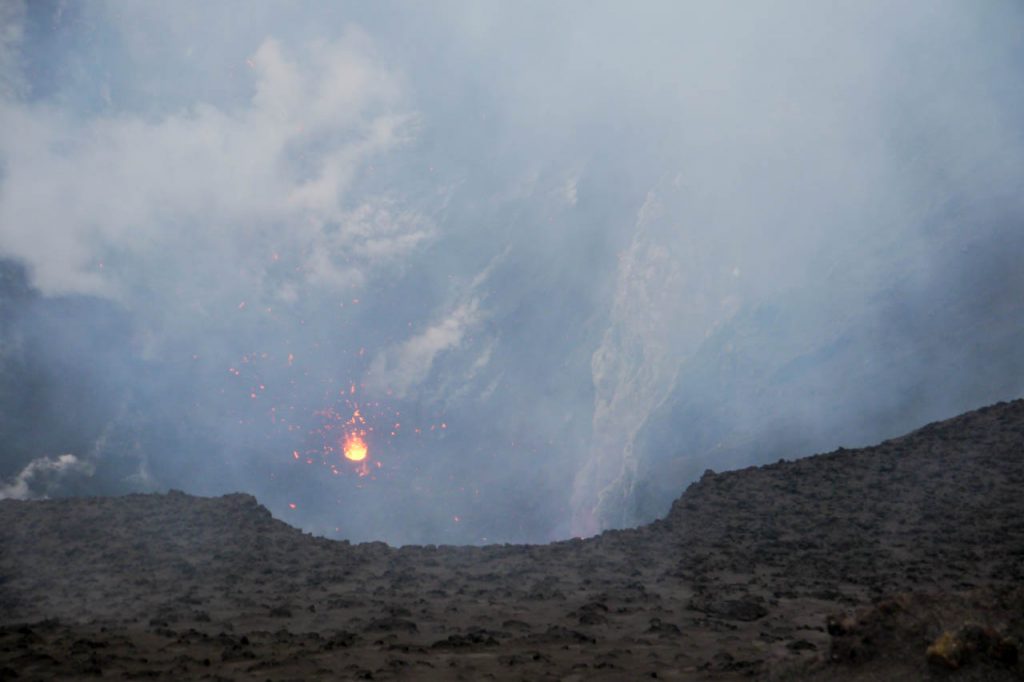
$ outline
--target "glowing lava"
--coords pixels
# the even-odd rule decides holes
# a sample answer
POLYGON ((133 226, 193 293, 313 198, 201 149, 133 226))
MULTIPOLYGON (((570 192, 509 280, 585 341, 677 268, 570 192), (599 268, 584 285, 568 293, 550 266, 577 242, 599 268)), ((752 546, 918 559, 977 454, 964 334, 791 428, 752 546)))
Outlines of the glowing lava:
POLYGON ((368 450, 366 442, 359 433, 350 433, 345 439, 343 446, 345 459, 355 462, 361 462, 366 459, 368 450))

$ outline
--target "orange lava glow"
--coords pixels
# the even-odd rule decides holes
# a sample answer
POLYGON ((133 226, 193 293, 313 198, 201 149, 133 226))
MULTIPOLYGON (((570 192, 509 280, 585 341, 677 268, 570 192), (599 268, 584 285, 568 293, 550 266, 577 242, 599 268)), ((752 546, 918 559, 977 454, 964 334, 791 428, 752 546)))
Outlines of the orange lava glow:
POLYGON ((354 433, 349 435, 345 438, 344 445, 344 455, 346 459, 355 462, 361 462, 366 459, 368 450, 366 442, 359 433, 354 433))

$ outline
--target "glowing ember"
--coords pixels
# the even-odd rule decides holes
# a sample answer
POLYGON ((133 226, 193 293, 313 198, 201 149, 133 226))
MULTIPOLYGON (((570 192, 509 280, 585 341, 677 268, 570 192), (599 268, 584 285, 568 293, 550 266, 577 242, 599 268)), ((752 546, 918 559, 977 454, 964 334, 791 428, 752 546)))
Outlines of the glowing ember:
POLYGON ((346 436, 344 443, 344 455, 346 459, 355 462, 360 462, 366 459, 367 455, 367 446, 365 441, 359 433, 353 433, 346 436))

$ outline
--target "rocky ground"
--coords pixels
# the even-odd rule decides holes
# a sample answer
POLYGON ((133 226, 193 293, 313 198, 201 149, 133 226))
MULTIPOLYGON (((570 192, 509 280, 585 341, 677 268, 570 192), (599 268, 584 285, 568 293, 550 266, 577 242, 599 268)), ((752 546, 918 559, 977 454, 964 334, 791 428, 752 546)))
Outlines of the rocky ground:
POLYGON ((251 496, 239 494, 212 499, 176 494, 0 503, 0 679, 154 678, 163 679, 431 679, 612 680, 635 679, 1007 680, 1024 678, 1024 400, 979 410, 875 446, 721 474, 708 473, 677 500, 667 518, 645 527, 543 546, 391 547, 378 543, 355 545, 313 537, 276 520, 251 496))

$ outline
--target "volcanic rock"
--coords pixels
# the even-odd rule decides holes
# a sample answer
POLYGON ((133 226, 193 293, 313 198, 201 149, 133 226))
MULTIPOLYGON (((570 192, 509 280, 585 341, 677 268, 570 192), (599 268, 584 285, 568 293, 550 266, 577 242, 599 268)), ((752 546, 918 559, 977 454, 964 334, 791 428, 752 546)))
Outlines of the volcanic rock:
POLYGON ((978 410, 874 446, 704 476, 681 495, 665 518, 644 527, 542 546, 404 547, 331 541, 310 536, 276 519, 249 494, 200 499, 177 491, 161 495, 0 502, 0 677, 7 679, 74 679, 86 676, 171 679, 630 679, 642 676, 681 680, 732 679, 1021 679, 1024 603, 1024 400, 978 410))

